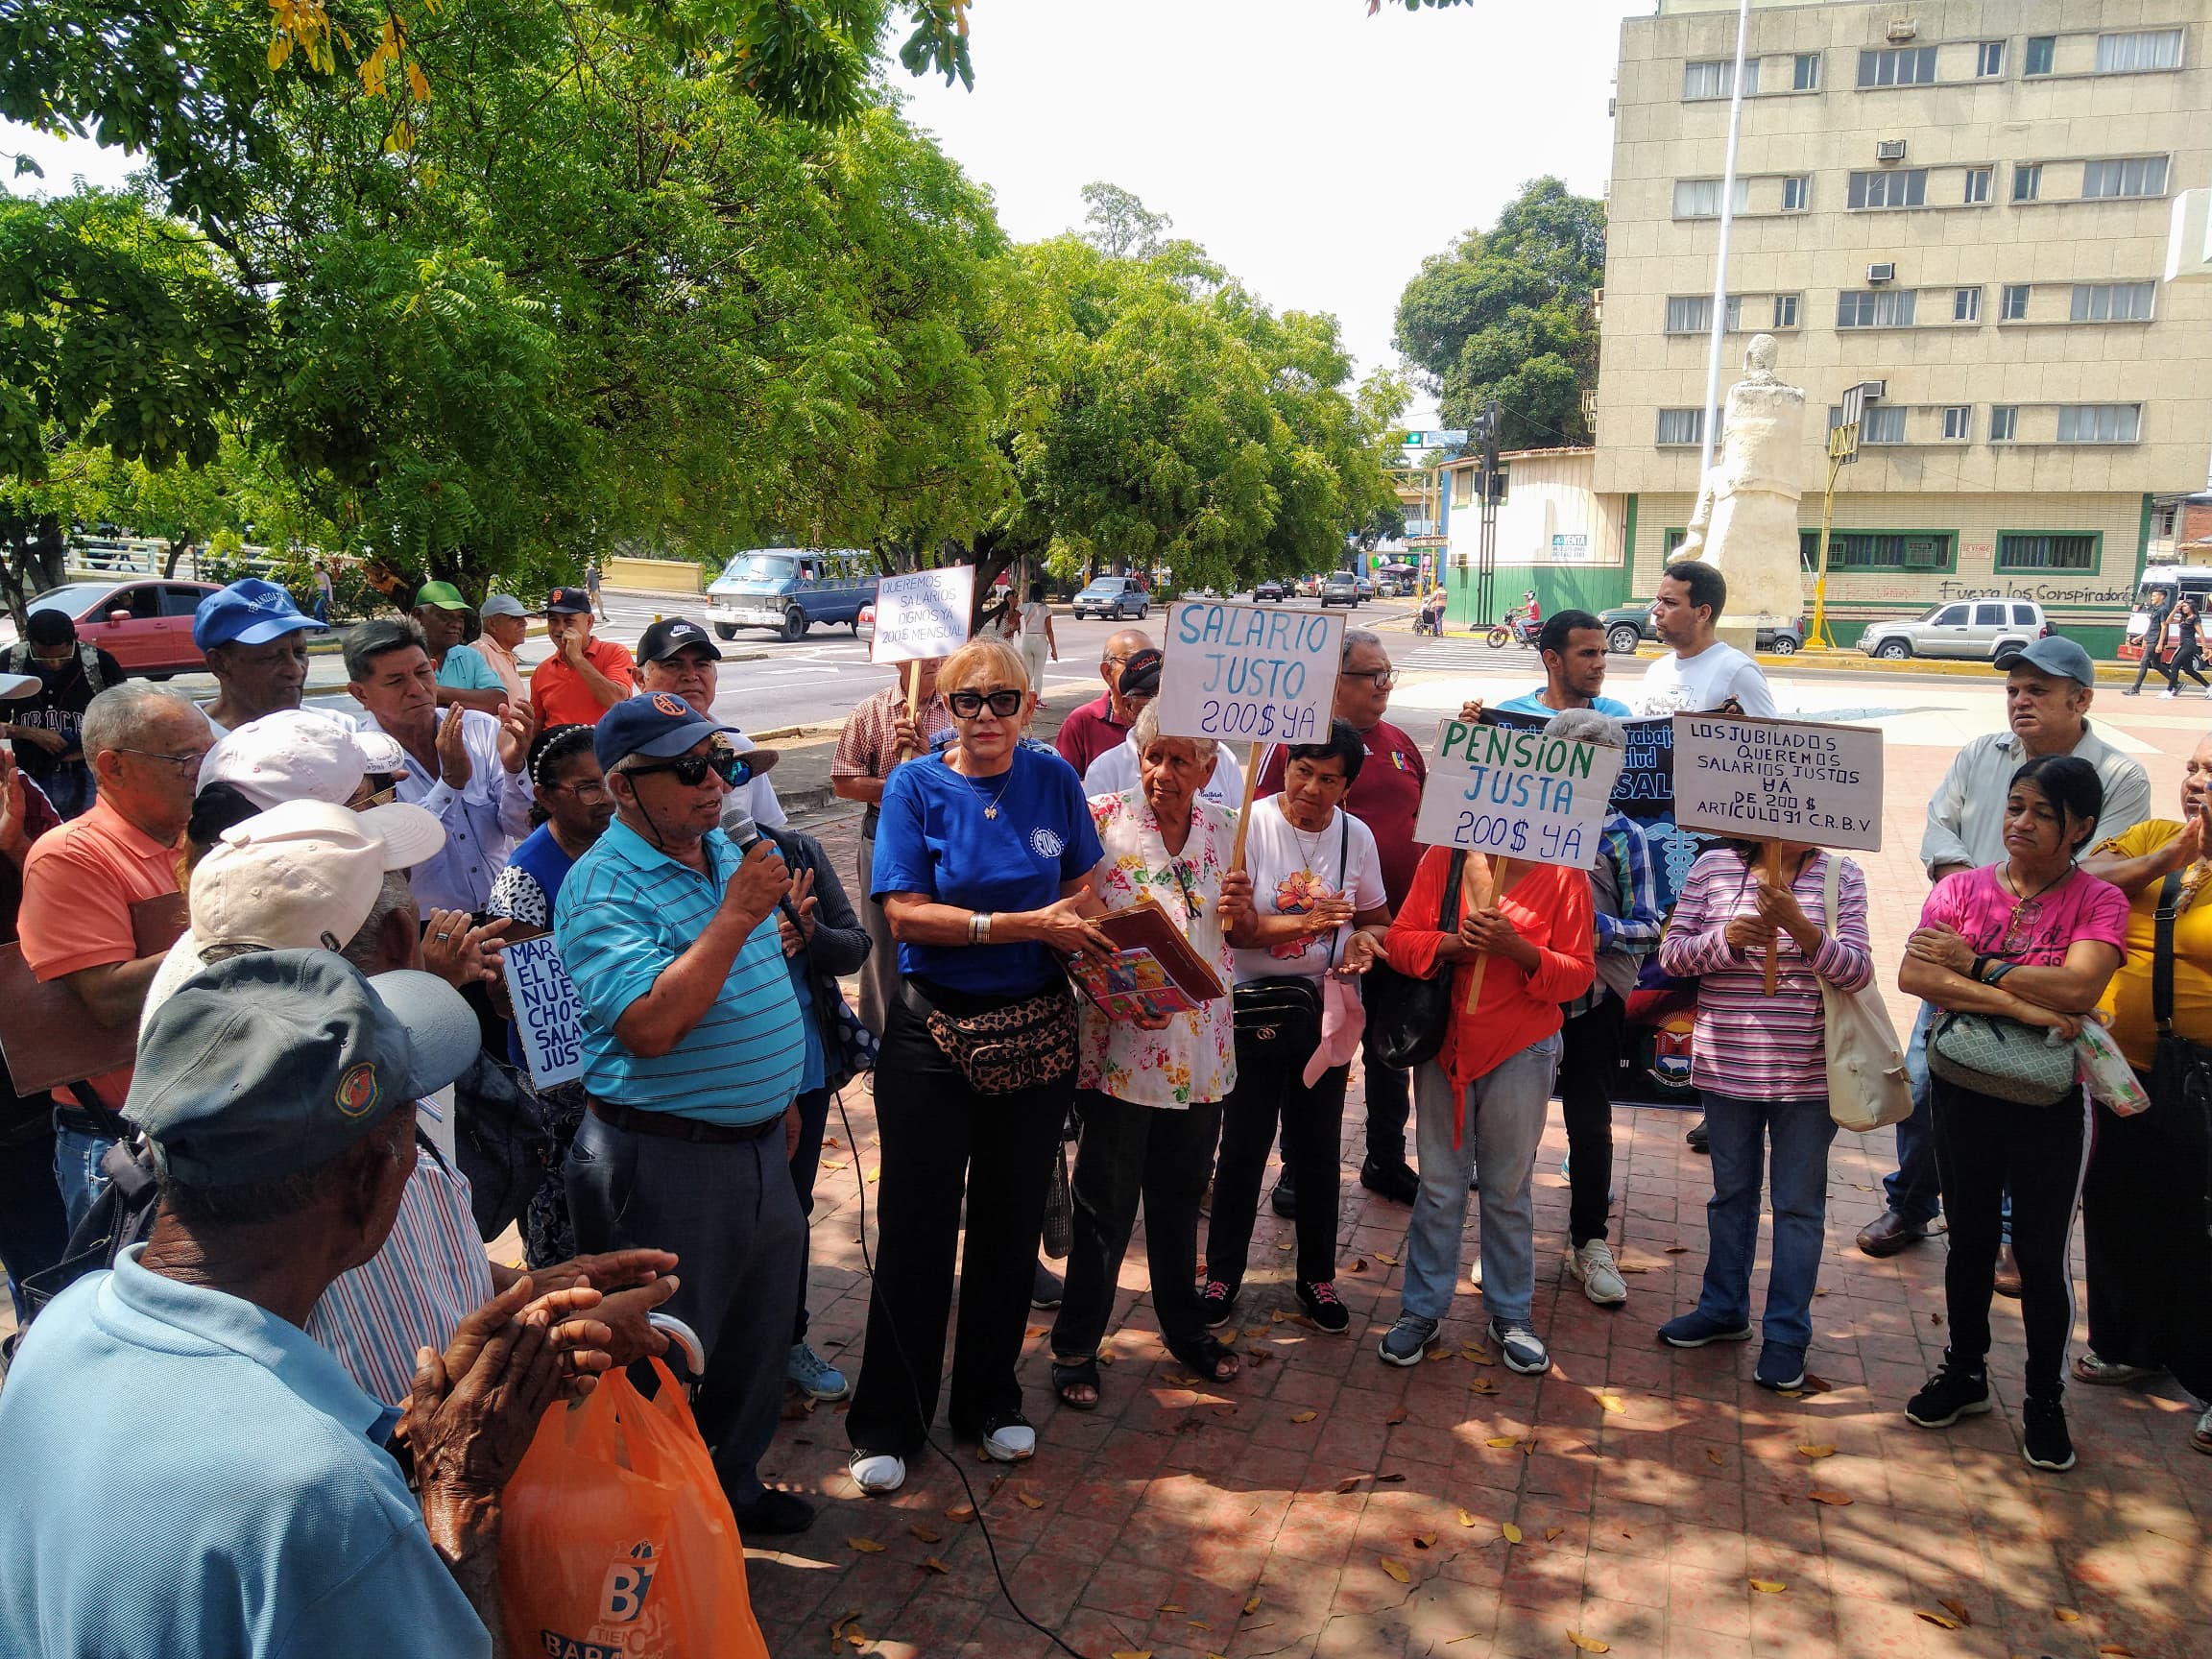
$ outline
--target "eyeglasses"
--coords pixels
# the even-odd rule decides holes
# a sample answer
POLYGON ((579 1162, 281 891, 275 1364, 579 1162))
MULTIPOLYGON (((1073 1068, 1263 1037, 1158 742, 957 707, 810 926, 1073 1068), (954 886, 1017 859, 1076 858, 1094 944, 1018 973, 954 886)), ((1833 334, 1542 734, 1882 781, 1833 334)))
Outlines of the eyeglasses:
MULTIPOLYGON (((572 782, 541 785, 543 790, 570 792, 581 804, 607 798, 608 791, 603 781, 596 780, 585 780, 572 782)), ((741 756, 737 760, 741 768, 744 764, 741 756)), ((692 779, 685 781, 695 783, 700 780, 692 779)), ((750 768, 744 768, 748 776, 750 768)), ((737 781, 730 778, 733 784, 737 781)))
POLYGON ((348 805, 355 810, 362 810, 392 804, 397 798, 398 777, 389 774, 366 774, 360 790, 348 805))
POLYGON ((132 748, 120 748, 113 752, 133 755, 165 762, 178 767, 180 777, 194 777, 204 761, 205 751, 196 751, 181 755, 140 750, 132 748))
POLYGON ((950 693, 946 698, 947 706, 954 716, 963 719, 975 719, 987 707, 993 715, 1002 719, 1017 716, 1025 701, 1026 693, 1017 689, 1005 688, 985 693, 973 690, 962 690, 950 693))
POLYGON ((1398 671, 1393 667, 1380 669, 1360 670, 1339 670, 1339 678, 1358 678, 1370 680, 1377 690, 1385 692, 1393 688, 1399 678, 1398 671))
POLYGON ((704 781, 709 771, 733 787, 749 781, 752 775, 750 763, 736 751, 719 747, 703 754, 689 754, 654 765, 626 766, 621 769, 632 778, 659 774, 672 774, 681 786, 695 787, 704 781))

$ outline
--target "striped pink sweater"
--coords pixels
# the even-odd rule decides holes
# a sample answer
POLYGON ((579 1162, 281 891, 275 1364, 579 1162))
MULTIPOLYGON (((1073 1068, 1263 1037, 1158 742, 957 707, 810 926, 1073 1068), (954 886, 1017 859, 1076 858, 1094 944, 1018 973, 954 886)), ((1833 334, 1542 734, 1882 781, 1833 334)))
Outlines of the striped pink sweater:
POLYGON ((1780 967, 1775 997, 1765 995, 1765 952, 1737 950, 1725 942, 1724 927, 1732 918, 1756 912, 1757 874, 1733 850, 1720 849, 1701 854, 1692 867, 1659 948, 1659 963, 1669 974, 1699 980, 1692 1078, 1699 1089, 1743 1098, 1766 1100, 1825 1099, 1827 1092, 1820 979, 1846 993, 1864 987, 1873 977, 1865 893, 1862 872, 1846 857, 1839 866, 1838 919, 1832 924, 1822 913, 1826 852, 1808 857, 1791 886, 1798 902, 1826 936, 1818 952, 1808 961, 1789 933, 1779 935, 1780 967))

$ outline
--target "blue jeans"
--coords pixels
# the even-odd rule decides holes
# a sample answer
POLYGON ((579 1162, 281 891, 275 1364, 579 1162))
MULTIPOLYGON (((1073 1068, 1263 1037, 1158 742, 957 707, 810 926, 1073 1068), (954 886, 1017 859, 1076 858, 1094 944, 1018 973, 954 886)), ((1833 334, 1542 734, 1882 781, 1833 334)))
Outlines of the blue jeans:
POLYGON ((1438 1064, 1426 1063, 1413 1071, 1420 1186, 1408 1226, 1402 1307, 1406 1312, 1440 1321, 1449 1313, 1457 1278, 1471 1171, 1479 1175, 1482 1294, 1490 1318, 1501 1323, 1527 1323, 1530 1315, 1534 1278, 1531 1177, 1560 1050, 1560 1038, 1556 1033, 1510 1056, 1468 1086, 1459 1144, 1454 1146, 1455 1091, 1438 1064))
POLYGON ((62 1201, 68 1230, 72 1233, 108 1183, 101 1168, 101 1160, 114 1141, 58 1124, 55 1135, 54 1172, 62 1201))
POLYGON ((1941 1203, 1929 1089, 1927 1045, 1936 1010, 1933 1004, 1923 1003, 1907 1045, 1906 1063, 1912 1105, 1911 1113, 1894 1126, 1899 1167, 1884 1180, 1887 1207, 1908 1223, 1923 1227, 1936 1218, 1941 1203))
POLYGON ((1810 1344, 1810 1304, 1815 1288, 1823 1245, 1829 1147, 1837 1130, 1825 1099, 1787 1101, 1751 1100, 1708 1092, 1703 1094, 1715 1190, 1708 1204, 1709 1250, 1697 1310, 1707 1317, 1733 1330, 1750 1322, 1750 1279, 1757 1250, 1763 1171, 1771 1195, 1773 1244, 1763 1330, 1767 1343, 1802 1349, 1810 1344))

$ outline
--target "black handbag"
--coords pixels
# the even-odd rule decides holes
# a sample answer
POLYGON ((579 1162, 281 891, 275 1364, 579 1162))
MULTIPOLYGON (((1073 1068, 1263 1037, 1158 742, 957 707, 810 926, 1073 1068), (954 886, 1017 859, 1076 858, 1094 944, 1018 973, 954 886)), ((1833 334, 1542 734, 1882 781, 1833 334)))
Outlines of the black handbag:
POLYGON ((2186 1040, 2172 1029, 2174 992, 2174 936, 2182 890, 2182 872, 2173 872, 2166 877, 2154 916, 2155 935, 2152 980, 2152 1013, 2157 1036, 2150 1090, 2153 1109, 2173 1109, 2202 1117, 2212 1112, 2212 1050, 2186 1040))
MULTIPOLYGON (((1250 1045, 1269 1053, 1286 1052, 1303 1061, 1318 1046, 1322 1032, 1323 1002, 1318 979, 1306 975, 1275 975, 1240 982, 1232 988, 1234 1036, 1240 1050, 1250 1045)), ((1343 873, 1348 853, 1348 817, 1340 824, 1339 875, 1343 873)), ((1332 935, 1328 967, 1334 966, 1335 937, 1332 935)))
POLYGON ((543 1109, 526 1075, 488 1051, 479 1048, 469 1070, 454 1083, 455 1163, 470 1184, 472 1214, 481 1237, 489 1243, 522 1218, 554 1153, 553 1136, 545 1128, 543 1109))
MULTIPOLYGON (((1382 961, 1370 968, 1362 991, 1367 1020, 1363 1041, 1370 1054, 1390 1069, 1405 1070, 1433 1059, 1441 1047, 1450 1018, 1452 974, 1445 963, 1428 979, 1401 974, 1382 961)), ((1458 928, 1466 850, 1455 850, 1450 858, 1446 896, 1440 908, 1438 932, 1455 934, 1458 928)))

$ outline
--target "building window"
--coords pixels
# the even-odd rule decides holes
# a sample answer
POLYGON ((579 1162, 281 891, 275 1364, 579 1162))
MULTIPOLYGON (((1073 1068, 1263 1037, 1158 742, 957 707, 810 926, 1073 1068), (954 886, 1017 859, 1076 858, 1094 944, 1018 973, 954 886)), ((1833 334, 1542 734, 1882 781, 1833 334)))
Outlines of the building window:
POLYGON ((1709 332, 1711 325, 1711 296, 1677 296, 1667 299, 1666 332, 1672 334, 1699 334, 1709 332))
POLYGON ((2164 196, 2166 189, 2167 158, 2163 156, 2088 161, 2084 165, 2081 194, 2084 199, 2095 199, 2164 196))
POLYGON ((2152 315, 2155 283, 2146 281, 2133 283, 2097 284, 2077 284, 2073 286, 2070 320, 2076 322, 2108 322, 2148 321, 2152 315))
MULTIPOLYGON (((1675 184, 1674 214, 1676 218, 1718 218, 1720 206, 1722 180, 1716 179, 1680 180, 1675 184)), ((1736 214, 1745 213, 1748 205, 1748 180, 1740 177, 1736 181, 1732 211, 1736 214)))
POLYGON ((1700 408, 1659 409, 1656 443, 1660 446, 1700 445, 1702 441, 1704 411, 1700 408))
POLYGON ((2011 198, 2015 202, 2027 202, 2039 200, 2042 164, 2016 164, 2013 169, 2011 198))
POLYGON ((1976 78, 1989 78, 2001 76, 2003 72, 2006 42, 2001 40, 1978 42, 1976 78))
POLYGON ((1662 544, 1662 564, 1667 563, 1687 539, 1687 528, 1669 528, 1663 532, 1662 544))
POLYGON ((1980 318, 1982 290, 1979 286, 1955 289, 1953 321, 1960 323, 1977 323, 1980 318))
POLYGON ((2141 405, 2131 404, 2061 405, 2058 410, 2057 442, 2063 444, 2111 444, 2135 443, 2139 437, 2141 405))
POLYGON ((1474 499, 1474 479, 1476 468, 1463 468, 1453 469, 1452 505, 1455 507, 1472 506, 1474 499))
POLYGON ((2178 29, 2136 33, 2102 34, 2097 37, 2095 66, 2098 73, 2109 73, 2178 68, 2181 62, 2183 32, 2178 29))
POLYGON ((1795 329, 1799 325, 1799 295, 1775 295, 1773 301, 1772 326, 1777 329, 1795 329))
POLYGON ((2032 284, 2006 284, 2002 291, 2000 320, 2008 322, 2024 320, 2027 316, 2032 284))
POLYGON ((1863 408, 1860 438, 1863 445, 1893 445, 1906 443, 1906 408, 1901 405, 1874 405, 1863 408))
MULTIPOLYGON (((1729 98, 1733 95, 1734 59, 1705 60, 1685 62, 1682 96, 1684 100, 1729 98)), ((1755 58, 1746 58, 1743 95, 1750 97, 1758 95, 1760 60, 1755 58)))
POLYGON ((1866 87, 1933 84, 1936 79, 1936 49, 1932 46, 1861 51, 1859 60, 1858 86, 1866 87))
POLYGON ((2054 70, 2056 36, 2028 37, 2023 70, 2026 76, 2050 75, 2054 70))
MULTIPOLYGON (((1862 531, 1836 531, 1831 534, 1828 558, 1829 569, 1884 570, 1922 570, 1946 568, 1950 565, 1954 537, 1950 532, 1887 533, 1862 531)), ((1816 530, 1800 531, 1801 565, 1808 571, 1817 568, 1819 536, 1816 530)))
POLYGON ((1993 169, 1989 167, 1967 168, 1964 176, 1963 202, 1970 204, 1988 203, 1991 199, 1992 178, 1993 169))
POLYGON ((1818 89, 1820 75, 1820 55, 1816 53, 1800 53, 1793 58, 1792 90, 1807 91, 1818 89))
POLYGON ((2094 534, 2036 534, 2029 535, 2002 535, 1998 538, 1994 568, 1998 572, 2054 570, 2090 571, 2096 568, 2100 539, 2094 534))
POLYGON ((1918 207, 1924 205, 1928 169, 1920 168, 1875 172, 1854 172, 1849 175, 1847 207, 1852 209, 1918 207))
POLYGON ((1989 428, 1989 442, 1994 443, 2010 442, 2016 440, 2017 406, 1992 406, 1989 428))
POLYGON ((1970 441, 1972 433, 1972 406, 1968 405, 1945 406, 1942 410, 1942 436, 1945 441, 1956 442, 1970 441))
POLYGON ((1916 311, 1916 290, 1846 291, 1839 294, 1837 326, 1840 328, 1875 327, 1904 327, 1914 325, 1916 311))
POLYGON ((1782 180, 1782 207, 1784 211, 1803 211, 1809 206, 1810 180, 1808 176, 1791 176, 1782 180))

